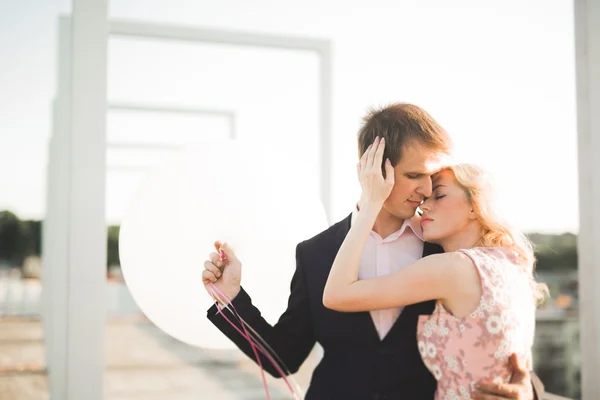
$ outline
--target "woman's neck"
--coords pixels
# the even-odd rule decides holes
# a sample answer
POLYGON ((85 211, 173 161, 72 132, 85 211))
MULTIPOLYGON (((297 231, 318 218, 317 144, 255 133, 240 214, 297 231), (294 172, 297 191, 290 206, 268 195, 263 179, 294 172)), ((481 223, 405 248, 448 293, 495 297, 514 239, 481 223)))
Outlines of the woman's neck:
POLYGON ((476 246, 480 242, 482 235, 481 226, 476 220, 467 225, 467 227, 461 231, 453 235, 439 241, 439 243, 443 248, 445 252, 452 252, 461 249, 468 249, 476 246))

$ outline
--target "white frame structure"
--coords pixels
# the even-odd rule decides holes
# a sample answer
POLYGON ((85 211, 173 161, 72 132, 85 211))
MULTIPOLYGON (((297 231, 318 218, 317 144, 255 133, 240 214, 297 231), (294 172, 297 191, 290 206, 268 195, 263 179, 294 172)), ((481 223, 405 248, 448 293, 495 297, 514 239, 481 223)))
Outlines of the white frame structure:
MULTIPOLYGON (((236 139, 236 117, 235 112, 226 110, 210 109, 193 107, 171 106, 149 104, 133 103, 110 103, 108 106, 108 111, 125 111, 145 113, 169 113, 184 114, 196 116, 217 116, 226 118, 229 123, 229 139, 236 139)), ((169 151, 182 149, 184 145, 157 144, 143 143, 129 143, 114 141, 107 141, 107 149, 155 150, 162 150, 169 151)), ((146 170, 145 166, 106 165, 112 171, 142 172, 146 170)))
MULTIPOLYGON (((109 36, 123 36, 273 48, 313 52, 320 57, 319 97, 320 179, 320 194, 327 216, 331 218, 330 176, 331 169, 332 55, 330 41, 324 40, 230 31, 213 30, 122 21, 108 21, 108 0, 73 0, 71 17, 61 17, 59 25, 59 61, 57 94, 54 105, 54 126, 49 148, 47 202, 47 213, 44 227, 43 320, 51 400, 103 400, 104 370, 106 255, 105 187, 106 171, 106 114, 109 107, 130 107, 156 110, 156 106, 124 105, 107 105, 107 47, 109 36)), ((198 113, 208 110, 191 110, 198 113)))
POLYGON ((273 48, 285 50, 306 51, 316 53, 319 57, 320 64, 319 83, 319 145, 320 181, 319 190, 322 202, 328 219, 331 224, 331 153, 332 131, 331 124, 332 102, 332 55, 330 40, 295 37, 211 29, 203 29, 191 27, 123 21, 116 20, 109 23, 111 36, 182 41, 267 48, 273 48))
POLYGON ((579 271, 580 324, 582 391, 582 399, 587 400, 600 399, 600 379, 598 379, 600 368, 600 0, 575 0, 575 23, 578 129, 579 198, 580 214, 580 225, 578 239, 579 271))

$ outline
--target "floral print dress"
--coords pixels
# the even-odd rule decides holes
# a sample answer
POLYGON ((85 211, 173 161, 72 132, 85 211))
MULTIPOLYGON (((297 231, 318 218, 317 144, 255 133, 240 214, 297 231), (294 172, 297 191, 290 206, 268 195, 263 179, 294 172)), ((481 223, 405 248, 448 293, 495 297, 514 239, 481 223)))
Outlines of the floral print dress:
POLYGON ((479 305, 470 315, 460 318, 454 316, 438 301, 432 315, 420 315, 417 332, 418 346, 423 361, 438 382, 435 400, 469 399, 475 383, 482 378, 507 383, 511 377, 511 370, 508 358, 511 353, 517 353, 523 364, 531 368, 531 349, 533 342, 535 323, 535 308, 529 274, 517 263, 517 259, 508 249, 496 247, 459 250, 470 257, 478 271, 481 281, 482 295, 479 305))

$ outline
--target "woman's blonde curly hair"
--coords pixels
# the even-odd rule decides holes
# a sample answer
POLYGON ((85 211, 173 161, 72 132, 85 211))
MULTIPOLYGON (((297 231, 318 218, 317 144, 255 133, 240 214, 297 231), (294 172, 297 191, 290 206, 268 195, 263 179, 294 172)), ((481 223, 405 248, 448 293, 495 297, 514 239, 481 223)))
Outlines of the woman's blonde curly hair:
POLYGON ((535 260, 533 245, 526 235, 511 226, 497 214, 495 203, 495 193, 490 175, 485 172, 482 168, 473 164, 458 164, 444 168, 453 171, 457 183, 464 191, 482 227, 482 236, 476 246, 483 247, 505 247, 511 249, 521 265, 529 273, 535 303, 539 305, 544 302, 549 293, 546 285, 535 281, 533 275, 535 260))

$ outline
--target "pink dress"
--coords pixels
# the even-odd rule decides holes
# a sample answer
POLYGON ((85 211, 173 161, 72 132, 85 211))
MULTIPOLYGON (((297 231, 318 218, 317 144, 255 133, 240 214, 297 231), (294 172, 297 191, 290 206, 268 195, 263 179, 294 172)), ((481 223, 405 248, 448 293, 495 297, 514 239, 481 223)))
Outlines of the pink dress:
POLYGON ((530 280, 523 268, 517 264, 515 256, 505 248, 475 248, 461 251, 472 259, 480 275, 482 291, 482 296, 478 307, 468 316, 461 318, 455 317, 438 301, 432 315, 420 315, 417 334, 419 352, 424 362, 438 382, 435 400, 470 399, 470 394, 474 389, 474 384, 481 379, 508 382, 512 376, 508 358, 511 353, 517 353, 524 365, 531 369, 531 349, 533 342, 535 323, 535 308, 530 280))

